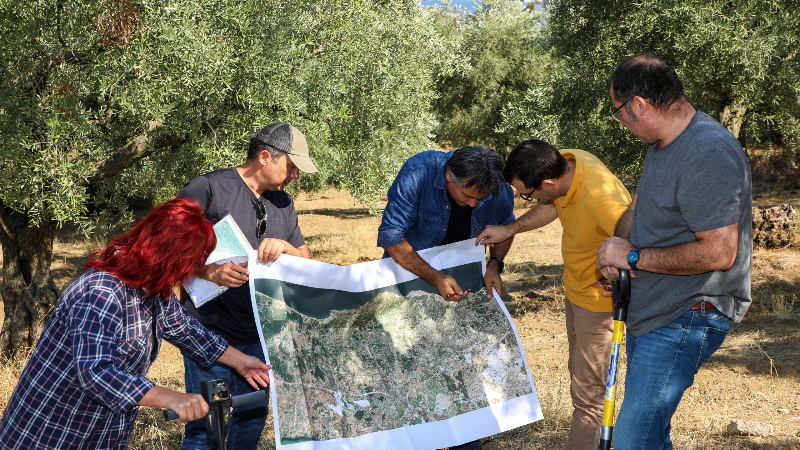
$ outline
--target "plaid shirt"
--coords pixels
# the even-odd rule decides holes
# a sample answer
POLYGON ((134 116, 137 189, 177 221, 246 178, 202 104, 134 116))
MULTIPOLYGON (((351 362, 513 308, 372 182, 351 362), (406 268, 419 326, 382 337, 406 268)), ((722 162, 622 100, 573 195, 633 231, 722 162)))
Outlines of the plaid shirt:
POLYGON ((225 340, 202 327, 196 319, 186 313, 174 296, 165 302, 160 296, 147 298, 144 290, 129 288, 111 274, 91 269, 71 284, 61 296, 28 364, 22 374, 0 422, 0 446, 5 449, 122 449, 127 445, 138 409, 136 405, 154 384, 146 378, 147 371, 156 357, 162 337, 205 365, 215 362, 229 346, 225 340), (154 305, 156 314, 156 340, 152 338, 154 305))

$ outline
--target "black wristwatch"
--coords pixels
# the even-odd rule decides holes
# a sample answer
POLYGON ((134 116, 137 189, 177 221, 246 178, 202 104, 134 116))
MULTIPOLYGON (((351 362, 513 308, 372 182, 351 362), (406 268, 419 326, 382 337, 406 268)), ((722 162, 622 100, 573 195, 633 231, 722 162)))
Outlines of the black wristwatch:
POLYGON ((637 264, 639 260, 639 253, 641 249, 637 248, 630 251, 627 256, 627 261, 632 270, 638 270, 637 268, 637 264))
POLYGON ((494 261, 492 260, 497 261, 499 268, 499 273, 502 274, 504 269, 504 262, 499 258, 495 256, 489 259, 489 262, 494 261))

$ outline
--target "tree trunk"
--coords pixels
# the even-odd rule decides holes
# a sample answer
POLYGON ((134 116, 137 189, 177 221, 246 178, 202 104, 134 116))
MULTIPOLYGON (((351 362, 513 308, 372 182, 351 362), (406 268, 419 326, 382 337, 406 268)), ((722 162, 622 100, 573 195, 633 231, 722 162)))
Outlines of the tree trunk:
POLYGON ((27 216, 12 211, 0 203, 0 242, 3 252, 2 282, 0 286, 0 296, 3 302, 5 316, 0 334, 0 355, 11 358, 25 353, 36 344, 43 326, 50 315, 60 294, 53 281, 50 272, 56 223, 43 220, 39 227, 29 227, 27 216))
POLYGON ((746 113, 747 109, 746 107, 739 105, 730 105, 723 101, 718 101, 716 105, 716 120, 725 127, 738 139, 739 139, 745 113, 746 113))

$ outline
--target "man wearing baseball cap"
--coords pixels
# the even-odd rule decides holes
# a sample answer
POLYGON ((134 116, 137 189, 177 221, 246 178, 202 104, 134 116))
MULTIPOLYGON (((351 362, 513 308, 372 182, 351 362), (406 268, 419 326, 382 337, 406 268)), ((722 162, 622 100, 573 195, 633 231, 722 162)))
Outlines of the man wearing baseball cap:
MULTIPOLYGON (((206 217, 214 224, 230 213, 254 249, 258 249, 258 259, 263 263, 274 262, 283 253, 310 259, 310 252, 300 231, 292 197, 283 190, 292 181, 298 179, 300 172, 315 173, 317 169, 310 158, 305 135, 288 123, 278 122, 266 126, 249 137, 250 142, 246 161, 242 165, 205 174, 190 181, 177 196, 195 199, 204 207, 206 217)), ((205 327, 226 339, 228 343, 244 353, 264 360, 251 303, 247 264, 226 263, 222 265, 210 264, 197 271, 195 275, 228 288, 219 296, 197 308, 184 294, 182 303, 188 312, 199 320, 205 327)), ((268 399, 262 402, 234 408, 226 448, 234 449, 256 449, 267 418, 268 399)), ((184 353, 185 378, 186 392, 199 393, 199 382, 219 378, 228 378, 231 396, 252 392, 251 386, 233 369, 222 365, 203 366, 184 353)), ((202 419, 186 424, 182 449, 218 449, 217 445, 202 419)))

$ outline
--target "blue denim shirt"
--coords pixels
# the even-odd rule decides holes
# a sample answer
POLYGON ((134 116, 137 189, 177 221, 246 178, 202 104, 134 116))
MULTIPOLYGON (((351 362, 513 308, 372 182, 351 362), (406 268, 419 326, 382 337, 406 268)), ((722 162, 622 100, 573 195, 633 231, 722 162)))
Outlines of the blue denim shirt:
MULTIPOLYGON (((446 153, 432 150, 420 153, 408 159, 401 169, 388 192, 388 200, 379 229, 377 246, 386 248, 395 245, 405 240, 417 251, 436 246, 445 238, 450 212, 450 205, 447 197, 444 167, 452 152, 446 153)), ((514 194, 510 185, 502 181, 498 195, 490 194, 478 201, 472 213, 470 235, 474 238, 489 225, 506 224, 516 219, 513 213, 514 194)))

